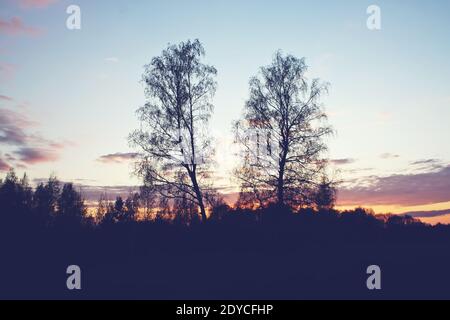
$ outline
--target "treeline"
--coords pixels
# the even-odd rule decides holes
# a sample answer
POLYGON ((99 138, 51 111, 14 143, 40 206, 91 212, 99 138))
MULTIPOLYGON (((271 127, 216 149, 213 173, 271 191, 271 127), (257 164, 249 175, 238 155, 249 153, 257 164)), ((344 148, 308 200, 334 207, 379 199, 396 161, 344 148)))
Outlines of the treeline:
POLYGON ((14 170, 11 169, 3 180, 0 180, 0 209, 2 213, 1 217, 2 225, 8 225, 16 223, 24 224, 34 223, 32 224, 47 226, 51 223, 60 223, 79 224, 87 220, 86 212, 87 212, 84 202, 72 183, 61 184, 56 177, 51 176, 46 183, 39 183, 34 189, 31 185, 28 177, 25 173, 22 178, 18 178, 14 170))
MULTIPOLYGON (((160 223, 183 226, 193 226, 202 224, 201 214, 196 206, 189 202, 177 200, 171 203, 164 199, 157 199, 155 194, 149 194, 145 188, 141 188, 141 193, 131 193, 125 200, 118 196, 114 201, 108 201, 105 194, 101 196, 96 207, 89 210, 81 194, 72 183, 61 183, 55 176, 51 176, 46 182, 40 182, 36 187, 32 187, 26 174, 22 178, 18 178, 14 170, 10 170, 4 179, 0 181, 0 208, 2 213, 0 217, 2 226, 21 225, 32 225, 45 227, 72 226, 90 226, 90 227, 141 222, 160 223)), ((315 202, 309 207, 303 207, 293 211, 292 207, 275 204, 255 209, 241 203, 241 197, 233 208, 219 198, 215 198, 215 202, 211 204, 208 221, 212 224, 236 225, 249 224, 266 224, 276 226, 287 222, 286 227, 297 217, 297 222, 314 221, 320 221, 326 225, 341 221, 350 225, 369 226, 377 228, 405 226, 427 227, 418 220, 408 216, 386 215, 375 215, 371 210, 360 208, 354 210, 340 212, 333 209, 335 198, 331 196, 330 190, 323 186, 318 188, 315 197, 315 202)))
POLYGON ((56 225, 92 225, 135 221, 141 205, 141 196, 137 193, 131 194, 125 201, 120 197, 116 198, 115 202, 109 202, 103 195, 99 200, 98 205, 94 210, 90 210, 82 196, 82 192, 72 183, 61 183, 56 176, 50 176, 46 182, 40 182, 33 188, 26 173, 20 179, 12 168, 4 179, 0 179, 0 204, 1 220, 3 225, 20 224, 33 224, 48 227, 56 225))

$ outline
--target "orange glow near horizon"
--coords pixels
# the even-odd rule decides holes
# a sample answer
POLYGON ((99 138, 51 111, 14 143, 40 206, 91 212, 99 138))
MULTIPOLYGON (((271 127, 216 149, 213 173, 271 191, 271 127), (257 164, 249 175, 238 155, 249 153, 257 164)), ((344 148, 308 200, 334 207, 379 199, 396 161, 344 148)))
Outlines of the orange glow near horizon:
POLYGON ((426 211, 445 210, 450 208, 450 201, 446 202, 430 204, 414 206, 390 205, 372 205, 368 204, 363 206, 355 205, 351 205, 341 206, 338 204, 336 205, 336 209, 341 210, 350 210, 356 207, 362 207, 374 210, 374 212, 378 214, 389 213, 396 214, 400 214, 408 212, 422 211, 426 211))
MULTIPOLYGON (((387 213, 396 214, 401 214, 409 212, 426 211, 430 211, 445 210, 450 208, 450 201, 448 202, 436 203, 423 205, 413 206, 389 205, 372 205, 368 204, 360 207, 371 209, 377 214, 389 214, 387 213)), ((450 215, 442 215, 444 216, 439 216, 427 218, 418 218, 422 221, 434 225, 439 223, 446 224, 450 224, 450 215)), ((359 206, 339 206, 339 203, 336 207, 336 209, 341 210, 349 210, 353 209, 359 206)))
MULTIPOLYGON (((366 205, 339 205, 339 202, 334 208, 339 211, 350 210, 360 207, 373 210, 375 214, 402 214, 410 212, 422 212, 420 211, 429 212, 450 209, 450 201, 448 202, 436 203, 423 205, 413 206, 391 205, 372 205, 368 204, 366 205)), ((450 214, 448 215, 444 215, 426 218, 422 217, 418 219, 425 223, 428 223, 434 225, 441 223, 442 224, 450 224, 450 214)), ((225 203, 234 209, 237 198, 237 194, 233 193, 224 195, 225 203)), ((93 202, 87 203, 87 211, 89 216, 96 217, 97 203, 93 202)), ((140 210, 139 216, 142 221, 145 213, 144 212, 140 210)))

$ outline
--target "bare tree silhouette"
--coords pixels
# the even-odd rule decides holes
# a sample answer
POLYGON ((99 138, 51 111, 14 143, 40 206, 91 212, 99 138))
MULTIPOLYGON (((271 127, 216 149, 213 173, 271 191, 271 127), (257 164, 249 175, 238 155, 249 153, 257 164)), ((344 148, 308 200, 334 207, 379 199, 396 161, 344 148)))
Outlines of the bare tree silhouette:
POLYGON ((207 125, 214 107, 210 101, 215 92, 216 86, 214 78, 217 72, 215 68, 202 63, 201 59, 205 54, 203 46, 198 40, 179 43, 178 45, 170 45, 160 56, 153 58, 151 62, 146 68, 143 78, 146 85, 145 93, 148 99, 147 103, 137 111, 141 122, 141 128, 133 132, 129 138, 131 144, 142 149, 143 153, 138 163, 136 173, 143 178, 145 185, 153 187, 163 197, 167 199, 186 199, 198 206, 203 220, 207 220, 204 200, 208 177, 208 167, 213 152, 207 130, 207 125))
POLYGON ((291 55, 287 55, 277 52, 270 66, 262 67, 258 76, 252 78, 250 82, 250 96, 245 106, 243 118, 234 124, 236 141, 241 147, 242 165, 234 172, 241 183, 241 203, 256 203, 260 206, 264 206, 270 203, 295 207, 302 205, 309 204, 311 187, 315 185, 321 175, 326 162, 321 160, 321 154, 326 148, 322 138, 332 133, 332 129, 325 122, 326 116, 320 103, 320 96, 327 91, 328 84, 316 79, 308 81, 305 76, 307 69, 304 59, 299 59, 291 55))

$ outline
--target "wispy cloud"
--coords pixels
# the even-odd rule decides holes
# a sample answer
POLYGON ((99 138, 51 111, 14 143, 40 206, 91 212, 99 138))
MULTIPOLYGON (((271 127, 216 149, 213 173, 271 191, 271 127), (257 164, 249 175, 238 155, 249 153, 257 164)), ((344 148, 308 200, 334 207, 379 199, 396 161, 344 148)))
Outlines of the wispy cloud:
POLYGON ((380 155, 380 158, 383 159, 393 159, 398 158, 401 156, 397 154, 388 153, 384 153, 380 155))
POLYGON ((343 172, 349 173, 352 174, 360 173, 365 172, 372 171, 376 169, 374 168, 368 167, 366 168, 357 168, 345 170, 343 172))
POLYGON ((115 57, 109 57, 104 60, 107 62, 114 63, 118 63, 120 61, 119 58, 115 57))
POLYGON ((54 149, 50 149, 31 147, 25 147, 21 148, 14 152, 19 158, 19 160, 26 164, 31 165, 44 162, 50 162, 58 160, 58 155, 54 149))
POLYGON ((446 210, 425 211, 423 211, 407 212, 403 214, 418 218, 426 218, 437 217, 446 215, 450 215, 450 209, 446 209, 446 210))
POLYGON ((411 165, 422 165, 435 164, 440 162, 440 160, 436 159, 421 159, 423 160, 419 160, 412 162, 411 161, 411 165))
POLYGON ((0 144, 15 145, 25 145, 27 141, 27 134, 25 133, 25 129, 30 127, 33 123, 24 116, 16 112, 10 110, 4 109, 0 109, 0 144))
POLYGON ((414 170, 419 171, 433 171, 441 169, 446 166, 441 160, 437 159, 421 159, 423 160, 418 160, 410 163, 414 170))
POLYGON ((450 166, 446 166, 436 171, 408 174, 399 174, 383 177, 372 176, 365 179, 360 180, 351 187, 344 187, 339 190, 338 199, 340 205, 399 205, 406 206, 423 205, 450 201, 450 166))
POLYGON ((330 160, 330 164, 331 163, 338 166, 351 164, 355 162, 356 160, 352 158, 344 158, 340 159, 334 159, 330 160))
POLYGON ((139 153, 112 153, 114 154, 109 154, 100 156, 97 160, 100 162, 105 163, 121 163, 133 160, 139 156, 139 153))
POLYGON ((8 96, 2 95, 0 93, 0 100, 4 101, 8 101, 9 102, 13 101, 13 98, 12 98, 8 96))
POLYGON ((0 172, 8 171, 10 168, 9 164, 4 161, 1 157, 0 155, 0 172))
POLYGON ((43 33, 42 29, 25 25, 20 17, 13 17, 9 20, 0 19, 0 34, 11 36, 19 36, 24 35, 33 36, 37 36, 43 33))
POLYGON ((4 157, 5 157, 6 161, 14 161, 17 159, 11 155, 12 154, 6 153, 4 157))
POLYGON ((16 156, 9 154, 7 161, 15 166, 24 165, 31 165, 43 162, 57 161, 60 150, 65 147, 70 143, 51 140, 29 131, 38 124, 30 120, 23 114, 7 109, 0 109, 0 145, 5 145, 15 149, 11 152, 16 156))

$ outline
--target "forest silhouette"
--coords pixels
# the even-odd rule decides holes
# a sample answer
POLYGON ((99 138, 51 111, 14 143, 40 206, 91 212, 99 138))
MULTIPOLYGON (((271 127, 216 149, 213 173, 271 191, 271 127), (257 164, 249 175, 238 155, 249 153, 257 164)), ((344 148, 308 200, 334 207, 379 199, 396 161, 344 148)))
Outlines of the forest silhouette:
POLYGON ((322 140, 334 132, 328 124, 319 98, 327 92, 328 84, 316 79, 308 81, 306 61, 277 51, 271 64, 262 68, 250 81, 250 93, 241 118, 233 124, 235 142, 240 148, 234 178, 239 181, 240 193, 236 203, 227 203, 218 189, 214 187, 214 145, 208 133, 208 123, 213 111, 212 99, 216 88, 216 68, 202 63, 205 50, 198 40, 171 45, 145 67, 143 79, 147 101, 137 112, 142 126, 129 135, 130 144, 138 150, 134 173, 142 179, 140 191, 110 202, 104 193, 94 208, 83 200, 83 195, 72 183, 62 183, 53 176, 33 187, 26 175, 19 179, 12 169, 0 183, 0 241, 1 255, 0 298, 65 298, 232 299, 372 298, 450 298, 450 225, 430 226, 408 216, 376 215, 369 209, 358 208, 346 211, 334 210, 338 184, 327 175, 327 161, 323 156, 326 146, 322 140), (65 287, 66 267, 75 264, 83 269, 83 291, 70 291, 65 287), (383 272, 383 290, 371 291, 366 288, 366 267, 379 264, 383 272))

